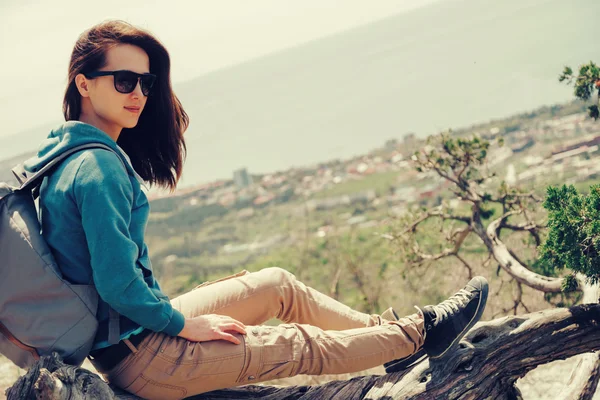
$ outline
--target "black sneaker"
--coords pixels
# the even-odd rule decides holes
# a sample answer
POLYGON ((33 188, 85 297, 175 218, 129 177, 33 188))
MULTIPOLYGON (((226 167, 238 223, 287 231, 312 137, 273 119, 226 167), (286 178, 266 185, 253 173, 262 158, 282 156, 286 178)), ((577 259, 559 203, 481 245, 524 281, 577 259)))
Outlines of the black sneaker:
MULTIPOLYGON (((420 348, 414 353, 408 356, 385 363, 384 364, 385 369, 386 373, 397 372, 404 370, 423 360, 423 359, 427 357, 423 348, 420 348)), ((388 320, 399 320, 399 317, 393 308, 390 307, 381 314, 381 317, 388 320)), ((421 311, 420 309, 417 310, 421 311)))
POLYGON ((478 276, 470 280, 465 287, 446 300, 435 306, 428 305, 422 308, 425 319, 425 337, 423 348, 431 359, 440 358, 457 345, 464 336, 478 321, 481 317, 485 308, 488 294, 488 283, 484 277, 478 276))
POLYGON ((414 353, 406 357, 388 362, 384 364, 385 369, 386 373, 399 372, 407 369, 427 358, 427 354, 423 348, 421 348, 414 353))

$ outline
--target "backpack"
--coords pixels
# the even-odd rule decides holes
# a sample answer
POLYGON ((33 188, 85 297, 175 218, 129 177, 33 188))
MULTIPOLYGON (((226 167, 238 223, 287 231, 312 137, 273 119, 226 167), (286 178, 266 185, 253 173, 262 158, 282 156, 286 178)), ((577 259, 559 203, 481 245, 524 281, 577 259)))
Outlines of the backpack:
MULTIPOLYGON (((72 284, 64 279, 48 245, 43 238, 35 202, 39 195, 39 188, 44 178, 63 160, 75 152, 91 148, 102 148, 116 153, 111 147, 100 143, 89 143, 67 150, 53 159, 29 178, 21 163, 12 170, 19 181, 20 187, 13 187, 4 182, 0 182, 0 353, 22 368, 29 368, 42 356, 57 352, 66 363, 79 366, 88 355, 93 343, 98 326, 96 316, 98 301, 98 293, 93 285, 72 284)), ((109 318, 109 344, 119 343, 119 314, 111 308, 109 318)))

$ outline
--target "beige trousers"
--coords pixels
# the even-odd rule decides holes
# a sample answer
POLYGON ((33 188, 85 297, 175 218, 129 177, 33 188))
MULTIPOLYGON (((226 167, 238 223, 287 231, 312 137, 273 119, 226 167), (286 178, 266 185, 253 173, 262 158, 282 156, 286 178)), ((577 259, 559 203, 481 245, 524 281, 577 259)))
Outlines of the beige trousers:
POLYGON ((246 271, 215 281, 205 283, 170 302, 188 318, 205 314, 218 314, 230 316, 246 325, 247 335, 234 334, 243 341, 238 345, 225 341, 192 342, 180 337, 172 337, 162 333, 152 333, 136 347, 130 344, 133 352, 103 376, 113 384, 143 398, 168 400, 179 399, 213 390, 302 374, 313 375, 358 372, 416 352, 422 346, 424 339, 423 315, 419 313, 396 320, 386 319, 379 315, 369 315, 356 311, 305 285, 292 274, 280 268, 268 268, 250 274, 246 271), (286 322, 277 326, 259 325, 274 317, 286 322))

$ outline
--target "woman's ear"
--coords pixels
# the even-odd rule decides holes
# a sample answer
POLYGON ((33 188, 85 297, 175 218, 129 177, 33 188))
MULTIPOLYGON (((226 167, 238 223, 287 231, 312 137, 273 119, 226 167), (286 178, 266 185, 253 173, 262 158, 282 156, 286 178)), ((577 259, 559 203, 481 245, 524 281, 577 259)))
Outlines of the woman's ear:
POLYGON ((79 92, 80 93, 82 97, 89 97, 89 85, 91 82, 87 80, 85 76, 84 75, 80 73, 75 78, 75 83, 79 92))

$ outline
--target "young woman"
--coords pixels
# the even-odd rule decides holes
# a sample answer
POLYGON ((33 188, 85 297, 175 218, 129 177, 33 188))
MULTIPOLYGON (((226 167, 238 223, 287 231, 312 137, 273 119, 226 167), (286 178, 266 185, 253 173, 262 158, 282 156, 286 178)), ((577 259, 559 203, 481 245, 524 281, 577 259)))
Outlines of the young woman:
POLYGON ((99 328, 90 357, 95 367, 113 384, 141 397, 151 399, 178 399, 212 390, 302 374, 330 374, 354 372, 396 361, 405 362, 424 350, 431 358, 441 357, 456 344, 481 316, 487 297, 487 284, 484 278, 476 277, 449 299, 435 306, 416 307, 417 313, 401 318, 390 308, 381 315, 369 315, 356 311, 305 285, 284 269, 270 268, 253 273, 241 273, 202 285, 170 301, 163 293, 153 274, 144 235, 150 207, 141 186, 145 181, 174 190, 182 171, 186 148, 183 135, 188 125, 188 118, 171 87, 169 53, 151 33, 119 20, 109 20, 90 28, 79 37, 72 52, 63 109, 66 122, 54 129, 43 143, 37 156, 27 161, 26 169, 37 170, 51 157, 83 143, 100 142, 114 149, 88 149, 71 154, 45 181, 40 192, 43 234, 66 278, 75 283, 94 283, 100 296, 98 311, 99 328), (273 316, 285 322, 278 326, 261 326, 273 316), (118 314, 119 328, 112 337, 108 327, 118 314))

